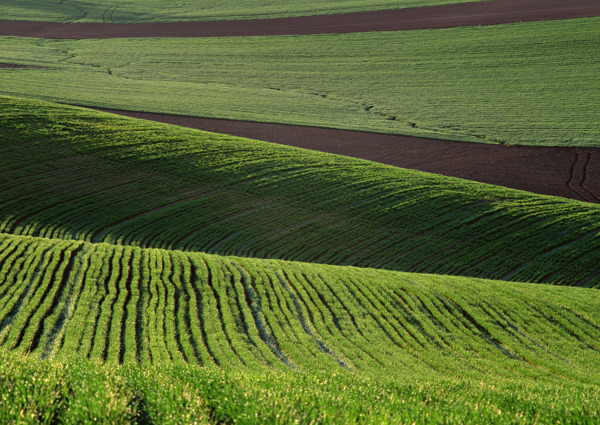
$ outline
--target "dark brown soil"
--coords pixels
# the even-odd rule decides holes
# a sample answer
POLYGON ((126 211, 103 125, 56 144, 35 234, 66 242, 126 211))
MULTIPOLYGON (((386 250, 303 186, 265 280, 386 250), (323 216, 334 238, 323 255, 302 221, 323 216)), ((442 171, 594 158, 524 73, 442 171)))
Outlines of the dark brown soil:
POLYGON ((210 37, 338 33, 445 28, 464 26, 483 25, 600 16, 600 0, 496 0, 492 1, 403 9, 288 18, 230 21, 212 21, 161 23, 141 23, 121 24, 99 23, 78 23, 70 24, 46 22, 20 21, 0 21, 0 35, 8 35, 63 39, 145 37, 210 37))
POLYGON ((507 146, 445 141, 441 140, 299 126, 200 118, 161 114, 110 110, 104 109, 109 112, 209 131, 245 137, 304 148, 370 160, 395 166, 451 176, 543 194, 557 196, 596 203, 600 202, 600 148, 570 148, 507 146))

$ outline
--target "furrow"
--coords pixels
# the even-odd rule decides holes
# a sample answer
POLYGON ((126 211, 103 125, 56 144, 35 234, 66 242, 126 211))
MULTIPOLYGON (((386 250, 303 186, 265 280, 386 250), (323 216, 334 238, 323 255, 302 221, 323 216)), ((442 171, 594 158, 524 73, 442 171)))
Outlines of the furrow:
POLYGON ((256 284, 253 277, 244 269, 242 265, 232 260, 231 263, 236 269, 239 272, 243 289, 246 304, 250 310, 257 333, 260 338, 274 356, 290 368, 290 361, 283 353, 277 341, 273 336, 273 331, 268 324, 264 317, 261 299, 256 292, 256 284))
POLYGON ((417 296, 409 293, 407 289, 400 287, 396 289, 390 288, 390 301, 397 306, 408 309, 407 314, 414 318, 419 324, 419 327, 425 329, 425 325, 422 325, 418 318, 424 316, 430 323, 433 328, 431 333, 429 334, 438 338, 442 344, 449 348, 453 348, 445 335, 451 334, 451 331, 436 317, 431 309, 417 296))
POLYGON ((499 340, 495 337, 482 325, 463 307, 455 301, 446 295, 442 295, 436 294, 437 297, 449 314, 454 315, 460 319, 465 319, 477 332, 473 331, 473 334, 481 336, 491 345, 507 357, 517 360, 526 360, 508 348, 499 340))
POLYGON ((156 299, 156 304, 154 312, 155 316, 155 327, 157 342, 159 348, 160 358, 162 362, 173 362, 173 354, 169 345, 169 340, 167 337, 166 312, 167 302, 166 283, 164 279, 165 274, 167 271, 164 262, 161 250, 155 250, 156 269, 152 270, 154 273, 154 284, 156 299))
POLYGON ((189 322, 189 326, 192 331, 190 336, 192 344, 198 360, 203 365, 207 365, 213 363, 219 366, 219 362, 216 358, 211 347, 209 346, 207 332, 205 322, 205 317, 202 293, 198 287, 201 283, 197 271, 199 265, 195 260, 195 256, 184 256, 180 253, 180 257, 184 265, 184 272, 187 271, 188 278, 182 278, 189 295, 189 302, 190 308, 188 318, 189 322), (206 350, 207 359, 203 350, 206 350))
POLYGON ((380 366, 385 366, 371 353, 362 346, 373 347, 373 342, 370 338, 366 338, 360 329, 356 328, 350 330, 350 332, 344 330, 341 324, 341 318, 335 313, 340 311, 340 307, 348 315, 351 316, 352 323, 356 323, 354 319, 344 303, 321 275, 317 274, 310 279, 303 271, 293 271, 295 279, 307 294, 312 304, 316 306, 321 313, 322 320, 331 323, 341 335, 336 339, 341 339, 343 343, 348 345, 351 352, 358 353, 361 360, 368 364, 364 359, 364 355, 380 366), (360 338, 357 338, 353 331, 357 332, 360 338), (312 297, 318 298, 318 304, 312 297), (337 302, 339 306, 331 307, 337 302), (329 299, 329 301, 325 299, 325 294, 329 299))
POLYGON ((152 296, 151 291, 151 277, 150 266, 152 259, 150 251, 142 249, 140 263, 140 294, 136 308, 136 341, 138 342, 136 346, 136 356, 142 364, 149 363, 153 363, 151 335, 150 314, 150 300, 152 296))
POLYGON ((282 286, 275 274, 276 273, 263 262, 262 272, 264 273, 265 292, 272 304, 274 299, 273 314, 274 318, 280 325, 280 327, 289 340, 294 349, 296 362, 316 361, 322 355, 322 351, 312 343, 312 339, 303 329, 293 312, 294 310, 292 299, 282 286))
POLYGON ((39 303, 30 317, 29 317, 15 343, 14 348, 18 347, 23 341, 28 347, 26 351, 31 352, 36 350, 41 340, 47 321, 51 322, 51 317, 68 289, 68 280, 78 254, 83 248, 83 244, 80 243, 75 246, 70 244, 62 251, 58 266, 47 281, 47 285, 39 303), (38 324, 34 333, 32 330, 35 326, 29 326, 30 322, 38 324))
POLYGON ((66 298, 62 303, 62 308, 51 321, 49 316, 47 327, 52 329, 45 337, 46 338, 42 354, 42 359, 48 358, 59 350, 63 344, 67 326, 80 299, 84 284, 84 277, 90 265, 90 257, 93 251, 91 247, 82 244, 79 251, 73 253, 72 267, 67 269, 63 278, 67 287, 60 296, 66 298), (58 347, 55 348, 56 342, 58 340, 58 347))
POLYGON ((122 349, 123 326, 123 317, 126 313, 126 308, 125 301, 128 297, 128 289, 131 285, 132 247, 126 246, 122 248, 123 252, 121 258, 119 268, 119 277, 113 281, 115 294, 112 298, 107 319, 106 339, 103 356, 103 360, 115 363, 119 363, 120 353, 122 349))
POLYGON ((193 278, 189 272, 190 264, 185 255, 171 251, 168 251, 169 258, 173 268, 173 278, 176 288, 175 299, 176 303, 174 311, 177 316, 177 324, 180 337, 180 341, 186 357, 186 361, 196 363, 202 365, 204 361, 198 350, 199 344, 196 339, 192 326, 190 317, 192 313, 192 297, 189 290, 190 283, 185 280, 193 278))
POLYGON ((171 261, 171 257, 167 251, 161 250, 163 264, 163 276, 162 280, 164 289, 164 300, 165 298, 164 315, 165 339, 172 359, 174 359, 178 362, 182 361, 188 363, 188 357, 181 341, 181 335, 179 331, 178 321, 180 306, 180 294, 181 290, 180 286, 175 284, 175 280, 176 272, 171 261))
POLYGON ((18 288, 26 283, 22 276, 27 273, 33 259, 32 254, 37 250, 38 246, 32 243, 32 241, 5 240, 0 248, 0 275, 2 278, 0 288, 0 301, 1 299, 0 311, 4 310, 6 303, 18 293, 18 288))
POLYGON ((140 249, 134 248, 128 252, 128 272, 124 287, 125 299, 122 308, 121 328, 120 337, 120 344, 118 358, 119 363, 139 361, 138 352, 138 347, 143 342, 137 339, 137 320, 136 316, 137 302, 140 296, 139 285, 140 255, 140 249))
POLYGON ((82 342, 80 345, 82 353, 88 358, 90 358, 96 346, 99 345, 97 340, 98 328, 101 315, 105 300, 109 292, 109 288, 108 283, 113 274, 113 265, 115 257, 119 255, 115 250, 109 249, 102 247, 100 251, 104 254, 99 278, 96 283, 95 296, 92 302, 94 307, 89 309, 88 319, 91 324, 91 331, 83 333, 82 342), (90 320, 90 315, 94 318, 90 320))
POLYGON ((104 361, 107 359, 109 346, 110 324, 113 313, 113 307, 119 291, 118 285, 121 279, 122 273, 123 247, 114 247, 114 252, 109 261, 111 265, 109 272, 106 276, 104 282, 104 292, 102 295, 102 303, 98 305, 98 312, 96 320, 96 327, 93 336, 92 350, 90 356, 95 359, 99 359, 104 361))
POLYGON ((285 290, 291 298, 295 309, 297 321, 298 319, 304 332, 315 342, 322 352, 326 353, 334 359, 338 365, 345 369, 351 369, 343 360, 327 347, 323 341, 314 334, 310 327, 309 323, 306 319, 305 314, 298 297, 291 289, 286 280, 281 276, 277 270, 274 269, 275 275, 285 290))
MULTIPOLYGON (((228 331, 224 317, 222 297, 217 288, 217 283, 213 276, 213 272, 206 258, 202 257, 207 273, 207 287, 210 291, 211 299, 214 300, 214 304, 218 317, 218 322, 220 325, 222 334, 224 335, 230 351, 232 352, 242 365, 246 365, 246 363, 234 346, 232 339, 228 331)), ((229 353, 223 353, 227 362, 231 364, 231 357, 229 353)))
POLYGON ((44 284, 45 273, 51 271, 50 266, 56 266, 54 259, 56 255, 56 251, 47 246, 45 247, 37 245, 34 252, 29 256, 30 262, 25 274, 22 277, 24 288, 19 291, 15 289, 10 300, 6 302, 1 311, 2 319, 0 323, 0 344, 4 345, 12 329, 12 325, 17 316, 25 305, 25 309, 40 288, 44 284))
POLYGON ((371 305, 376 308, 381 315, 381 320, 387 322, 392 329, 400 336, 401 332, 406 334, 422 348, 426 348, 425 344, 418 336, 413 329, 409 329, 409 323, 397 317, 393 309, 389 309, 389 304, 378 295, 374 288, 372 288, 367 285, 361 285, 360 282, 355 282, 351 277, 348 281, 354 283, 356 290, 361 292, 365 299, 368 299, 371 305))
POLYGON ((64 345, 59 349, 67 356, 75 352, 82 353, 84 337, 92 331, 92 313, 98 305, 97 302, 99 290, 99 283, 104 279, 101 277, 103 264, 107 256, 104 250, 95 247, 90 254, 89 265, 86 269, 83 278, 83 288, 78 298, 73 304, 74 308, 69 318, 70 324, 69 333, 65 332, 64 345))

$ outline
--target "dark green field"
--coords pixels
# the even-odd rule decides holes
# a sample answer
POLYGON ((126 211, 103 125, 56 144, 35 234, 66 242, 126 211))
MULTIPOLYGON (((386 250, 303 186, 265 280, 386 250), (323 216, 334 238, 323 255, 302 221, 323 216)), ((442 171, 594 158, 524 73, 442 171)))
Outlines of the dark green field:
POLYGON ((4 233, 245 256, 434 273, 594 287, 600 282, 600 274, 595 267, 600 260, 600 206, 408 170, 355 159, 130 119, 93 111, 33 101, 0 98, 3 153, 0 214, 0 230, 4 233))

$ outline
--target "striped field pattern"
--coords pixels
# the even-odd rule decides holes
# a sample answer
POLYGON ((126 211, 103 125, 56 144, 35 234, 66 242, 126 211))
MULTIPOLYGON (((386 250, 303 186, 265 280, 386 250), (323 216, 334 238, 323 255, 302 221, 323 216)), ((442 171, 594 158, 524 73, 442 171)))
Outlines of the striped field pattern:
POLYGON ((194 364, 226 368, 314 370, 391 371, 398 375, 439 372, 467 375, 482 369, 494 374, 510 366, 516 374, 560 375, 581 380, 596 380, 600 366, 600 347, 597 340, 600 293, 592 289, 561 288, 445 276, 411 274, 379 270, 211 255, 207 254, 3 235, 1 241, 0 347, 46 358, 60 359, 74 356, 113 363, 194 364), (586 355, 584 364, 578 361, 579 354, 586 355))
POLYGON ((232 255, 500 279, 593 287, 599 285, 600 206, 528 193, 288 147, 145 122, 79 109, 2 97, 0 185, 0 232, 13 234, 232 255))
POLYGON ((0 97, 0 423, 246 424, 449 423, 598 423, 600 407, 600 206, 391 167, 360 160, 153 123, 49 103, 0 97))

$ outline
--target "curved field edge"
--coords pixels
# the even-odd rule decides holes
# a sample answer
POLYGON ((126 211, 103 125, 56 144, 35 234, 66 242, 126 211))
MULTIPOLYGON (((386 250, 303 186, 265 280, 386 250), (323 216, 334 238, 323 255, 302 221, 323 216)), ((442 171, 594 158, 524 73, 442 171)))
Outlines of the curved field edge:
POLYGON ((355 0, 340 2, 321 0, 297 0, 280 3, 264 0, 238 0, 234 2, 197 0, 192 2, 179 3, 163 0, 144 1, 134 0, 121 0, 117 2, 95 2, 76 0, 67 2, 56 0, 47 1, 41 0, 4 0, 0 6, 0 15, 2 19, 65 22, 108 22, 112 23, 139 22, 165 22, 215 20, 258 19, 300 16, 323 15, 354 12, 463 3, 474 0, 401 0, 394 2, 383 0, 355 0))
POLYGON ((345 129, 484 143, 544 146, 597 146, 600 135, 598 128, 600 80, 599 18, 580 19, 452 29, 296 36, 170 39, 54 40, 14 37, 0 37, 0 62, 40 67, 32 69, 0 69, 0 92, 4 94, 106 108, 345 129))
POLYGON ((600 291, 595 290, 388 271, 273 260, 254 259, 0 234, 2 253, 0 260, 0 347, 36 358, 61 360, 76 357, 111 363, 190 364, 236 370, 329 371, 364 373, 374 376, 459 376, 476 379, 482 375, 504 376, 510 371, 511 377, 552 379, 558 376, 569 382, 599 384, 600 291))
POLYGON ((111 115, 94 111, 36 101, 0 97, 0 149, 3 160, 0 166, 0 233, 16 234, 206 252, 251 257, 271 258, 443 274, 585 286, 598 286, 600 208, 596 205, 502 188, 473 182, 392 167, 366 161, 111 115))

